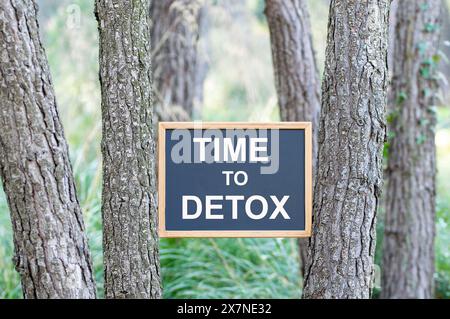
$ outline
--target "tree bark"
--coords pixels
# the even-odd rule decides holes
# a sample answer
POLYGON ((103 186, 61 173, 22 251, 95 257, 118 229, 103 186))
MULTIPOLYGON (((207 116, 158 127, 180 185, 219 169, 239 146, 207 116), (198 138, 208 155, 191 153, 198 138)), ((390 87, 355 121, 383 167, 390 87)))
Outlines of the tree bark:
POLYGON ((155 149, 152 125, 153 112, 151 88, 151 62, 149 1, 116 1, 96 0, 96 12, 100 36, 100 77, 102 96, 102 110, 103 132, 102 144, 103 166, 103 185, 102 202, 105 281, 105 294, 107 298, 161 298, 161 287, 156 208, 155 149))
POLYGON ((389 150, 386 174, 387 179, 386 210, 383 257, 382 298, 433 298, 435 215, 435 180, 436 166, 435 133, 436 117, 432 108, 435 104, 438 84, 436 75, 437 67, 436 59, 438 52, 441 0, 399 1, 396 17, 394 48, 393 78, 390 96, 391 110, 389 117, 389 150))
POLYGON ((205 62, 198 53, 198 42, 200 34, 205 27, 204 0, 169 0, 165 1, 151 1, 150 13, 152 20, 151 37, 153 60, 154 92, 156 107, 168 112, 172 106, 183 108, 191 118, 198 111, 203 98, 203 84, 206 71, 206 66, 205 62))
MULTIPOLYGON (((304 0, 266 0, 265 12, 269 26, 276 87, 281 118, 282 121, 310 121, 313 125, 313 172, 315 171, 317 152, 317 129, 320 110, 320 85, 312 40, 312 35, 307 6, 304 0)), ((307 262, 307 254, 309 239, 299 239, 299 246, 301 269, 302 276, 304 276, 304 269, 307 262)))
POLYGON ((58 113, 47 60, 39 35, 36 4, 32 1, 17 1, 3 0, 0 4, 0 152, 0 171, 10 210, 14 236, 15 255, 13 260, 20 275, 24 298, 95 298, 96 294, 88 245, 81 209, 78 201, 66 142, 61 122, 58 113))
MULTIPOLYGON (((389 27, 388 54, 388 64, 389 84, 392 79, 392 73, 394 61, 394 49, 393 51, 395 40, 395 34, 396 16, 396 12, 399 0, 395 0, 391 2, 389 21, 389 27)), ((387 112, 390 112, 389 107, 390 107, 390 103, 388 103, 387 110, 387 112)), ((388 96, 390 95, 389 90, 391 87, 390 85, 388 88, 388 96)))
POLYGON ((376 212, 382 185, 382 151, 385 134, 385 119, 387 75, 387 48, 388 36, 389 0, 332 0, 330 6, 325 68, 322 89, 322 105, 318 140, 319 146, 313 208, 315 213, 313 223, 313 233, 310 243, 310 258, 306 273, 303 294, 304 298, 370 298, 373 279, 373 260, 375 248, 375 230, 376 212))
MULTIPOLYGON (((450 46, 447 39, 450 39, 450 12, 449 3, 446 1, 441 1, 441 25, 439 29, 440 35, 439 48, 442 52, 441 54, 448 58, 450 55, 450 46)), ((442 95, 441 105, 450 105, 450 84, 448 83, 448 79, 450 72, 450 63, 439 63, 439 69, 442 74, 446 75, 446 81, 440 81, 440 86, 439 90, 442 95)))

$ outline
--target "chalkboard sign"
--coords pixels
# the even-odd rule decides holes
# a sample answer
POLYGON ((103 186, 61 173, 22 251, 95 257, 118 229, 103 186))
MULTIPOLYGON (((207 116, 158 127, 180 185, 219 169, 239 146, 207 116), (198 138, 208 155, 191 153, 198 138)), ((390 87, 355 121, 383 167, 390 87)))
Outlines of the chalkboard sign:
POLYGON ((158 174, 159 186, 159 236, 164 237, 309 237, 311 232, 312 196, 312 157, 311 122, 257 123, 160 122, 158 140, 159 150, 158 174))

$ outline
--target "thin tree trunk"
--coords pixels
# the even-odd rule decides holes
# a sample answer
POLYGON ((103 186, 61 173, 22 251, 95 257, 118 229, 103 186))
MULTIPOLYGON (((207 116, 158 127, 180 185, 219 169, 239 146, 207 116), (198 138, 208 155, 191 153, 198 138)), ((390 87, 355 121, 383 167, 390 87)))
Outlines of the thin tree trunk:
POLYGON ((156 211, 155 150, 152 122, 153 113, 151 89, 151 67, 149 13, 150 1, 116 1, 96 0, 96 14, 99 26, 100 40, 100 77, 102 96, 102 110, 103 132, 102 146, 103 164, 103 185, 102 202, 105 281, 105 294, 107 298, 161 298, 161 286, 156 211))
POLYGON ((32 1, 18 1, 2 0, 0 6, 0 171, 10 210, 14 236, 15 255, 14 260, 16 268, 20 274, 24 298, 95 298, 96 294, 88 245, 82 214, 78 201, 68 151, 61 122, 58 113, 47 60, 39 36, 36 4, 32 1))
MULTIPOLYGON (((313 125, 313 171, 315 171, 315 164, 317 153, 317 129, 320 110, 320 85, 313 47, 311 29, 308 11, 304 0, 266 0, 265 13, 267 17, 270 33, 272 53, 277 94, 281 117, 282 121, 310 121, 313 125)), ((299 239, 299 246, 301 269, 302 276, 304 276, 304 269, 307 262, 307 252, 309 239, 299 239)))
POLYGON ((392 108, 389 118, 389 149, 387 174, 386 212, 383 257, 382 298, 433 298, 435 215, 435 181, 436 165, 435 134, 436 116, 432 109, 436 101, 437 80, 436 73, 437 69, 436 60, 438 52, 441 0, 417 0, 413 1, 399 1, 397 10, 395 31, 393 75, 390 101, 392 108))
POLYGON ((198 42, 200 34, 205 27, 204 0, 167 0, 165 1, 152 1, 150 11, 152 21, 151 36, 151 41, 153 57, 154 93, 156 105, 163 112, 170 112, 171 107, 180 107, 185 110, 189 117, 193 117, 194 113, 198 112, 203 98, 203 83, 206 72, 206 65, 198 51, 198 42))
MULTIPOLYGON (((450 47, 449 43, 450 35, 450 12, 449 3, 446 1, 441 1, 441 18, 440 35, 439 48, 445 57, 450 57, 450 47)), ((450 74, 450 63, 439 63, 439 69, 442 74, 446 75, 446 80, 440 82, 440 86, 439 90, 442 95, 441 105, 450 105, 450 84, 448 78, 450 74)))
POLYGON ((303 294, 304 298, 370 298, 373 279, 373 260, 375 248, 375 230, 376 212, 382 185, 382 151, 385 135, 385 111, 386 105, 388 24, 390 0, 332 0, 330 6, 325 69, 322 87, 322 106, 318 139, 319 147, 313 209, 315 213, 313 224, 313 233, 310 243, 310 258, 306 273, 303 294))
MULTIPOLYGON (((388 55, 388 67, 389 81, 393 80, 392 79, 392 75, 394 59, 394 49, 393 51, 395 40, 395 34, 396 16, 396 12, 399 0, 395 0, 391 2, 390 13, 389 22, 389 26, 388 55)), ((390 103, 388 103, 388 113, 389 111, 390 103)), ((390 94, 389 92, 390 86, 388 88, 388 95, 390 94)))

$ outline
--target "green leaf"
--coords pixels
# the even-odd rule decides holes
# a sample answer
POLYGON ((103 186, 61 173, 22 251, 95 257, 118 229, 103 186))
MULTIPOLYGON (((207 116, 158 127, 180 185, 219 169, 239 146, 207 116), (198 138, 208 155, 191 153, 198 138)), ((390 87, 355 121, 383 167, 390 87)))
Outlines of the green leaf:
POLYGON ((439 26, 436 24, 430 23, 426 23, 425 26, 425 30, 426 32, 430 32, 430 33, 435 31, 437 30, 439 26))
POLYGON ((385 142, 384 144, 383 153, 383 157, 384 159, 388 159, 389 155, 390 142, 389 144, 389 142, 385 142))
POLYGON ((387 136, 388 140, 391 140, 396 136, 395 132, 389 131, 388 130, 387 136))
POLYGON ((440 62, 442 57, 441 56, 440 54, 436 54, 432 56, 432 60, 434 64, 436 64, 440 62))
POLYGON ((429 9, 429 4, 427 3, 423 3, 420 5, 420 9, 423 11, 425 11, 429 9))
POLYGON ((426 58, 423 62, 422 60, 422 65, 424 65, 428 67, 432 67, 436 65, 436 64, 432 57, 431 57, 427 59, 426 58))
POLYGON ((419 120, 419 125, 423 127, 429 124, 429 120, 424 118, 419 120))
POLYGON ((428 43, 426 42, 419 42, 417 45, 419 52, 420 55, 424 55, 428 47, 428 43))
POLYGON ((437 112, 437 107, 433 105, 434 106, 430 106, 427 108, 427 112, 432 114, 436 114, 437 112))
POLYGON ((430 77, 431 71, 430 67, 429 66, 425 66, 420 68, 420 75, 424 78, 428 79, 430 77))
POLYGON ((403 103, 407 98, 407 93, 403 91, 400 91, 397 95, 396 103, 399 104, 403 103))
POLYGON ((416 143, 419 145, 423 144, 426 140, 426 136, 422 134, 420 134, 416 139, 416 143))
POLYGON ((399 113, 396 109, 395 111, 390 112, 387 116, 386 120, 388 124, 392 124, 397 117, 398 117, 399 113))

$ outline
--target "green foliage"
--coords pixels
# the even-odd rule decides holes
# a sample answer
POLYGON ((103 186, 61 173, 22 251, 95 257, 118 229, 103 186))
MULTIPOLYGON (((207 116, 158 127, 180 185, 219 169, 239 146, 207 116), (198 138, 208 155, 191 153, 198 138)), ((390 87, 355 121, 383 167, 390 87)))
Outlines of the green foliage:
POLYGON ((433 57, 433 61, 434 59, 436 63, 438 63, 442 61, 446 64, 448 65, 449 63, 449 59, 447 55, 444 51, 440 50, 438 50, 438 53, 434 56, 433 57))
POLYGON ((441 298, 450 298, 450 191, 450 179, 448 178, 450 175, 450 107, 440 108, 437 114, 438 122, 436 135, 437 157, 437 188, 436 221, 435 257, 436 273, 435 271, 436 293, 436 297, 441 298))
POLYGON ((248 2, 248 6, 251 11, 252 11, 253 15, 257 18, 260 23, 265 24, 266 22, 264 12, 265 4, 265 0, 249 0, 248 2))
POLYGON ((427 112, 431 114, 436 114, 437 112, 437 108, 434 104, 433 106, 430 106, 427 108, 427 112))
POLYGON ((22 293, 20 285, 20 279, 18 274, 15 270, 12 260, 14 253, 12 238, 11 222, 9 217, 7 204, 5 195, 1 186, 0 187, 0 299, 7 298, 22 298, 22 293))
POLYGON ((429 4, 425 2, 425 3, 420 4, 420 9, 424 11, 428 10, 429 8, 429 4))
POLYGON ((425 31, 428 32, 435 32, 439 27, 439 25, 437 24, 430 23, 426 23, 425 26, 425 31))
POLYGON ((420 72, 419 70, 421 76, 426 79, 430 78, 431 73, 431 69, 430 65, 426 64, 425 63, 422 67, 421 65, 420 72))
POLYGON ((429 124, 429 120, 425 118, 423 118, 419 120, 419 125, 423 127, 427 126, 429 124))
POLYGON ((424 55, 425 54, 426 50, 428 47, 428 43, 426 42, 419 42, 417 45, 419 52, 420 55, 424 55))
POLYGON ((403 103, 408 97, 407 93, 403 91, 400 91, 397 95, 396 100, 396 104, 398 105, 403 103))
POLYGON ((436 54, 434 55, 433 55, 431 59, 433 60, 431 61, 435 64, 438 64, 441 60, 442 59, 442 55, 440 54, 436 54))
POLYGON ((387 136, 388 140, 392 140, 396 135, 395 132, 389 131, 387 134, 387 136))
POLYGON ((220 1, 208 11, 210 23, 207 35, 209 69, 205 82, 204 106, 201 113, 201 119, 208 121, 244 121, 249 120, 268 121, 277 119, 276 100, 271 57, 270 41, 266 22, 253 13, 261 9, 262 2, 258 0, 251 0, 244 4, 240 2, 232 4, 232 11, 226 1, 220 1))
POLYGON ((450 207, 449 202, 442 202, 438 199, 436 228, 438 235, 436 238, 436 254, 435 258, 436 268, 435 278, 436 288, 436 298, 450 298, 450 222, 450 207))
POLYGON ((299 298, 301 294, 301 278, 299 273, 298 248, 296 240, 292 239, 253 239, 232 238, 228 239, 161 239, 161 263, 164 282, 164 298, 299 298))
POLYGON ((416 144, 419 145, 423 144, 426 140, 426 136, 423 134, 419 134, 416 138, 416 144))
POLYGON ((396 109, 392 111, 387 115, 386 120, 388 124, 391 124, 398 118, 399 114, 399 110, 396 109))
POLYGON ((385 142, 383 148, 383 158, 385 162, 386 162, 389 157, 389 152, 390 144, 389 142, 385 142))
POLYGON ((395 136, 395 133, 391 131, 388 131, 387 134, 387 138, 385 144, 384 142, 383 153, 383 158, 385 162, 386 162, 389 157, 389 153, 391 142, 392 144, 392 140, 395 136))

